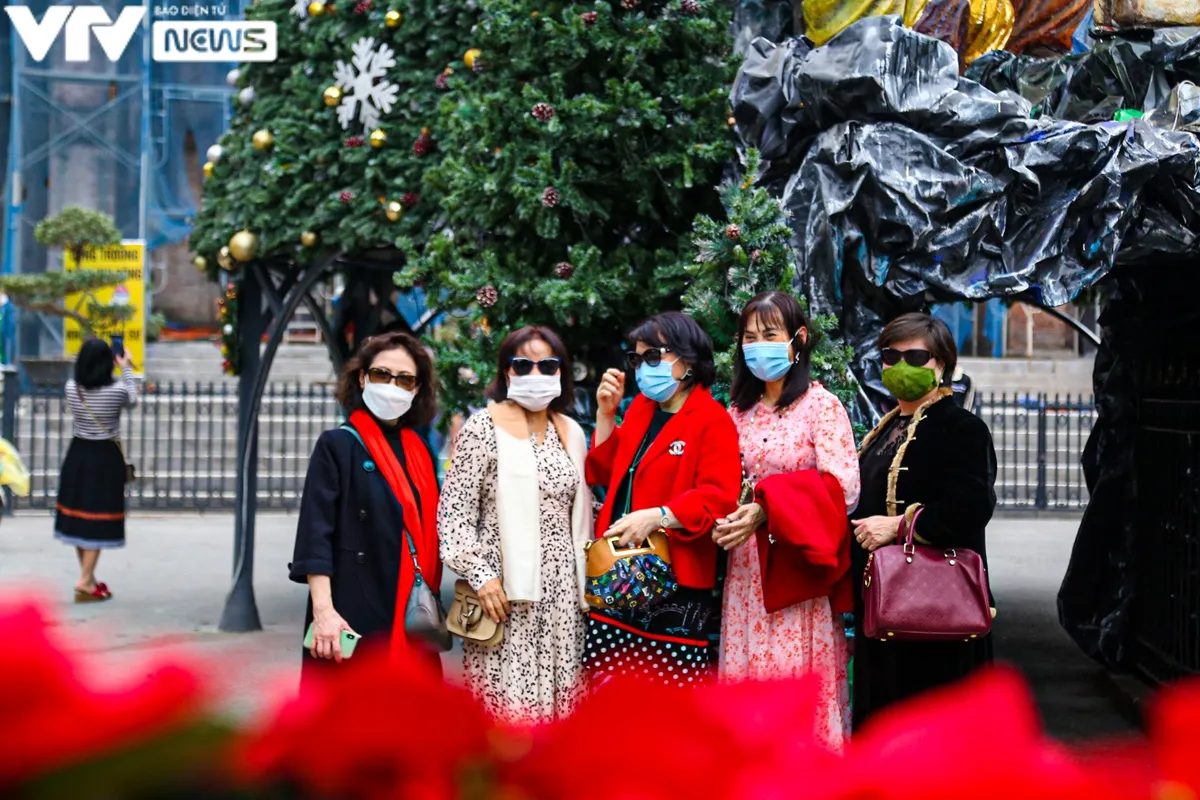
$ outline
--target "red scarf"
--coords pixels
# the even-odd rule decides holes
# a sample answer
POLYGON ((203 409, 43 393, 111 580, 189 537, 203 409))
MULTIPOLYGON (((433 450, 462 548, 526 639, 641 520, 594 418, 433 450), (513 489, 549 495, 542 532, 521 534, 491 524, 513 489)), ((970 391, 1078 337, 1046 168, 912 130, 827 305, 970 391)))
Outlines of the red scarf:
MULTIPOLYGON (((411 428, 401 430, 401 441, 408 470, 407 476, 379 425, 369 413, 359 409, 351 414, 350 423, 362 438, 368 452, 402 508, 405 526, 413 541, 425 581, 435 593, 440 592, 441 570, 436 522, 439 492, 432 460, 423 440, 411 428), (421 499, 420 512, 407 477, 412 479, 421 499)), ((409 648, 404 630, 404 614, 415 575, 407 541, 402 536, 399 581, 390 653, 396 657, 409 648)))

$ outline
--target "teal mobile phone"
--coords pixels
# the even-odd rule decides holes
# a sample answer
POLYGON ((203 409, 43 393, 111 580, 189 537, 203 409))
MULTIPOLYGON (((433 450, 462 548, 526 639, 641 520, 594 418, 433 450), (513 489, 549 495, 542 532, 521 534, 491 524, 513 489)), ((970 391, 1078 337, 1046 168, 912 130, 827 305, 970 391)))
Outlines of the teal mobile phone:
MULTIPOLYGON (((358 641, 361 637, 357 634, 342 630, 340 639, 342 658, 347 659, 353 656, 358 641)), ((305 650, 311 650, 313 645, 314 630, 315 622, 310 624, 303 643, 305 650)))

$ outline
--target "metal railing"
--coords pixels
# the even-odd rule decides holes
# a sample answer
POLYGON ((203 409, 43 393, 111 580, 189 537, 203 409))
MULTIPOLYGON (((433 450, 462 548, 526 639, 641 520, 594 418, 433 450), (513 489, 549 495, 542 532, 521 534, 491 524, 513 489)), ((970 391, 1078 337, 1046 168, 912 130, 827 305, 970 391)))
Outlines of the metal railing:
MULTIPOLYGON (((158 510, 227 510, 234 506, 236 474, 237 396, 231 386, 211 384, 148 383, 138 405, 126 412, 122 433, 129 458, 138 468, 139 481, 129 487, 130 508, 158 510)), ((999 507, 1008 510, 1081 510, 1088 498, 1079 459, 1096 415, 1091 398, 1065 398, 1044 396, 977 395, 974 411, 991 427, 998 463, 996 486, 999 507)), ((319 434, 341 421, 330 386, 270 384, 263 399, 258 464, 258 496, 260 509, 291 510, 298 506, 310 453, 319 434)), ((13 499, 16 509, 53 509, 56 502, 58 471, 73 433, 70 412, 60 393, 6 396, 4 428, 30 468, 33 488, 29 497, 13 499)))
POLYGON ((1081 464, 1082 453, 1093 426, 1096 414, 1094 400, 1091 396, 994 395, 977 395, 974 411, 990 428, 996 453, 998 472, 995 487, 999 508, 1010 510, 1076 511, 1087 507, 1088 495, 1081 464))

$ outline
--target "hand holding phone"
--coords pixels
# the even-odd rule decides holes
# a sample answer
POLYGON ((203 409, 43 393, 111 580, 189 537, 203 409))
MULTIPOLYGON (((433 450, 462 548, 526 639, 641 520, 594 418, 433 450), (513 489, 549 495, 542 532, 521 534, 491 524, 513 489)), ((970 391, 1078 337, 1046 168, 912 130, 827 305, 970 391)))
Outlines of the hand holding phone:
POLYGON ((311 652, 315 658, 330 658, 338 662, 352 657, 358 642, 362 637, 347 627, 344 622, 340 623, 344 626, 340 632, 338 651, 326 655, 313 648, 317 642, 315 636, 316 620, 308 628, 303 643, 304 647, 311 652))
POLYGON ((126 354, 124 346, 124 335, 115 335, 111 337, 111 345, 114 356, 118 359, 123 358, 126 354))

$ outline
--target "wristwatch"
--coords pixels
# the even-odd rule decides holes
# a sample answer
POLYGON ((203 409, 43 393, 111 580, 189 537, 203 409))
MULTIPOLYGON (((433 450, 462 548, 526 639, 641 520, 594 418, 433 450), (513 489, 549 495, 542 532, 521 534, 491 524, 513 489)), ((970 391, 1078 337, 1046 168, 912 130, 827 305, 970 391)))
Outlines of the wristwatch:
POLYGON ((671 521, 667 507, 660 507, 661 518, 660 521, 660 527, 667 530, 671 525, 671 521))

